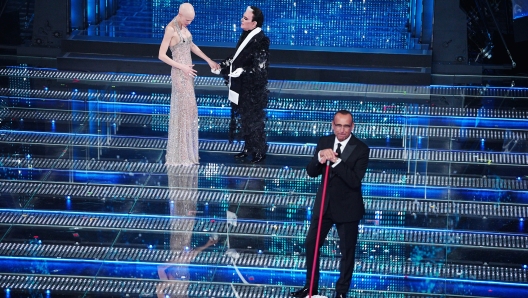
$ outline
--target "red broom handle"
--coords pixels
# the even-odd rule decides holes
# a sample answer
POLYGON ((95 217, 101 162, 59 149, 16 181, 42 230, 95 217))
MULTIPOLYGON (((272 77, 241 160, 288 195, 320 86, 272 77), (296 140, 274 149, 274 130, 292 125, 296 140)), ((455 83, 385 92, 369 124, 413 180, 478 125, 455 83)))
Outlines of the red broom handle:
POLYGON ((323 213, 324 209, 324 205, 326 194, 327 184, 328 180, 329 166, 330 162, 328 161, 327 160, 325 173, 323 183, 322 199, 321 202, 319 218, 318 223, 317 234, 316 238, 315 251, 311 277, 309 291, 309 296, 307 297, 311 298, 312 296, 313 284, 314 280, 314 276, 317 264, 317 260, 319 251, 319 241, 321 229, 323 213))

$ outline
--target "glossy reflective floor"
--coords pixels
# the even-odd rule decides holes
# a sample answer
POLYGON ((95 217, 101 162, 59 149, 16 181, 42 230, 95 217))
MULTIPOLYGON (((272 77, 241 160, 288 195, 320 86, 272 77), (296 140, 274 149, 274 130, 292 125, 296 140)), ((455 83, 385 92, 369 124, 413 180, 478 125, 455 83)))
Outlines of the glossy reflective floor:
MULTIPOLYGON (((190 167, 164 167, 170 85, 170 76, 131 74, 94 74, 34 68, 6 60, 0 71, 1 124, 0 285, 6 297, 283 297, 304 284, 304 241, 318 180, 306 176, 304 168, 312 154, 318 137, 331 132, 330 123, 334 111, 344 108, 353 111, 356 124, 354 133, 372 148, 368 173, 363 181, 367 214, 362 224, 350 297, 528 297, 528 237, 524 221, 528 217, 527 88, 517 87, 384 86, 284 81, 271 81, 267 128, 270 150, 264 162, 256 165, 232 158, 244 144, 226 142, 229 112, 225 87, 219 78, 198 77, 196 81, 200 120, 200 166, 190 167), (434 105, 439 96, 457 105, 434 105)), ((340 255, 338 234, 332 229, 322 252, 321 293, 332 298, 340 255)))

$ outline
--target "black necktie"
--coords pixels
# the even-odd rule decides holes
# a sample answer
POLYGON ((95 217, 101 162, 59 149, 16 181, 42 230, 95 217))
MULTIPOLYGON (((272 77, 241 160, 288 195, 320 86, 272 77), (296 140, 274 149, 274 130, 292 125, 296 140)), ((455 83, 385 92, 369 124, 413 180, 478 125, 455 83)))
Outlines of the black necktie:
POLYGON ((343 144, 339 143, 337 145, 337 151, 336 149, 337 157, 340 158, 341 154, 341 145, 343 144))

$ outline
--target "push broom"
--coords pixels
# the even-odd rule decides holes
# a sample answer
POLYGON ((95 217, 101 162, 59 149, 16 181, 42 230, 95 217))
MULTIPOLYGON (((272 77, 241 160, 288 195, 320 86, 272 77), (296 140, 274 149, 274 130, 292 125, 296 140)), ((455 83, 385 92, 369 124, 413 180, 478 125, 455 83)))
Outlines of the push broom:
POLYGON ((310 282, 308 297, 313 298, 327 298, 326 296, 322 296, 318 295, 312 296, 311 294, 313 289, 314 275, 317 265, 318 256, 319 250, 320 235, 324 208, 324 202, 325 202, 329 171, 330 165, 330 161, 326 162, 325 172, 323 180, 323 186, 321 203, 319 216, 318 223, 316 240, 315 249, 314 259, 312 268, 312 272, 310 282))

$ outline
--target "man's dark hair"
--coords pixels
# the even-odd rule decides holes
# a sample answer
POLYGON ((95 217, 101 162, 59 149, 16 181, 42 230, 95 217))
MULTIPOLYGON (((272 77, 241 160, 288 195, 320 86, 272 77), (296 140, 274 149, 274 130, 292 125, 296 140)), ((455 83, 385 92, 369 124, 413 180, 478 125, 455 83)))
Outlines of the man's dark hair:
POLYGON ((258 7, 254 6, 250 6, 250 7, 253 11, 253 16, 252 21, 256 21, 257 23, 257 27, 262 27, 264 20, 264 16, 262 12, 258 7))
POLYGON ((346 115, 350 115, 353 124, 354 120, 352 113, 347 110, 340 110, 335 113, 333 119, 332 117, 332 122, 333 120, 337 114, 346 115))

